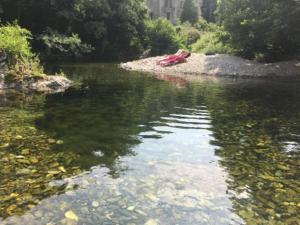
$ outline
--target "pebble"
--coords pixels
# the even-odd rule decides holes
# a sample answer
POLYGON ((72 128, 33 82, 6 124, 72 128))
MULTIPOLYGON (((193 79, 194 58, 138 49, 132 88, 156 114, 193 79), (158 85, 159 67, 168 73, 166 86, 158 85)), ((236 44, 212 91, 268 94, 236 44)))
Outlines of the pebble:
POLYGON ((99 207, 99 203, 97 201, 93 201, 92 204, 93 207, 95 208, 99 207))
POLYGON ((158 225, 158 224, 157 220, 153 219, 149 219, 144 225, 158 225))
POLYGON ((129 211, 133 211, 135 208, 135 206, 130 206, 126 209, 129 211))
POLYGON ((66 212, 65 215, 66 218, 71 220, 78 221, 79 219, 77 215, 71 210, 70 210, 66 212))
POLYGON ((82 206, 81 211, 83 214, 88 214, 89 212, 89 211, 88 207, 83 207, 82 206))

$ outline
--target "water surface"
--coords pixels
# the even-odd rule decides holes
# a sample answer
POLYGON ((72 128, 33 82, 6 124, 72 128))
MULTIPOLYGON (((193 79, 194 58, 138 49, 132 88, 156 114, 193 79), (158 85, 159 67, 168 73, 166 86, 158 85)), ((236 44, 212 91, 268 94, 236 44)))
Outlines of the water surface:
POLYGON ((278 80, 273 81, 203 78, 190 82, 182 78, 162 74, 155 76, 137 73, 125 72, 110 64, 87 64, 83 65, 64 65, 54 69, 61 69, 80 83, 66 92, 52 95, 26 94, 10 92, 0 93, 0 223, 7 224, 126 224, 217 224, 300 224, 300 210, 300 95, 299 82, 278 80), (66 218, 65 213, 71 211, 79 218, 77 222, 66 218))

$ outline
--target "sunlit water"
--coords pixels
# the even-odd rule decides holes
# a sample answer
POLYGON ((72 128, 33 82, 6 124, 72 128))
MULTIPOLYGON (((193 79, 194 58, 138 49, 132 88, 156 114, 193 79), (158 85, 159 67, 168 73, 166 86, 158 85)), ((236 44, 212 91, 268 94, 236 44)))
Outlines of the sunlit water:
POLYGON ((137 73, 129 73, 107 64, 89 64, 85 65, 67 65, 60 67, 69 74, 71 78, 82 83, 64 93, 46 96, 35 94, 29 96, 18 93, 1 93, 0 98, 0 150, 1 154, 0 209, 0 224, 110 224, 131 225, 180 224, 184 225, 209 224, 300 224, 300 210, 300 90, 298 81, 258 81, 205 78, 197 81, 189 82, 182 78, 175 78, 165 75, 153 76, 137 73), (65 213, 71 210, 77 218, 70 219, 65 213))

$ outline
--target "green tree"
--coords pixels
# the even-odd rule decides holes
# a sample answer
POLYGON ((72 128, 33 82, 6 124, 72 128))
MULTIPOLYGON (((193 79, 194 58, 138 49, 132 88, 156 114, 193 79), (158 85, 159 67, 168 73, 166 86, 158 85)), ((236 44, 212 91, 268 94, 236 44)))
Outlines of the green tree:
POLYGON ((300 52, 300 2, 297 0, 247 0, 243 1, 239 0, 219 0, 217 13, 219 23, 223 25, 225 29, 232 35, 232 43, 236 49, 239 49, 240 54, 245 57, 252 59, 263 59, 271 61, 275 60, 279 60, 286 56, 300 52))
POLYGON ((215 13, 217 6, 217 0, 203 0, 202 11, 202 17, 209 22, 215 22, 215 13))
POLYGON ((199 15, 198 10, 195 4, 194 0, 185 0, 183 7, 183 9, 182 13, 181 18, 180 18, 182 22, 186 22, 187 21, 193 24, 196 23, 199 18, 199 15))
POLYGON ((160 19, 152 20, 148 21, 147 26, 148 36, 149 40, 148 40, 151 50, 151 54, 154 55, 161 55, 163 54, 176 52, 180 47, 182 47, 179 35, 178 35, 174 26, 167 19, 163 18, 158 18, 160 19))
MULTIPOLYGON (((145 35, 146 30, 145 21, 147 18, 147 9, 144 1, 140 0, 63 0, 2 0, 1 4, 3 11, 0 10, 0 19, 4 22, 11 22, 17 19, 22 27, 25 27, 33 33, 34 37, 38 37, 50 28, 62 37, 72 37, 72 34, 78 34, 78 38, 81 38, 83 44, 88 44, 95 48, 94 55, 96 58, 103 57, 131 57, 137 55, 144 50, 145 43, 145 35)), ((33 45, 38 47, 40 45, 33 45)))

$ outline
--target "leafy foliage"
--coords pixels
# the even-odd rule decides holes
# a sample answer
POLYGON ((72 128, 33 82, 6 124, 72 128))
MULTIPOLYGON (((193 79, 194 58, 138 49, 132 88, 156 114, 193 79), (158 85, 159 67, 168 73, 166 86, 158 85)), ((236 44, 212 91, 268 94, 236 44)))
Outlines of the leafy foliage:
POLYGON ((231 38, 229 34, 226 32, 220 27, 215 26, 215 30, 213 31, 208 31, 203 33, 196 43, 192 45, 192 49, 194 53, 195 52, 207 54, 215 54, 217 53, 230 54, 234 53, 234 49, 228 43, 231 38))
POLYGON ((46 53, 48 57, 52 56, 80 56, 83 54, 91 52, 93 49, 91 46, 84 43, 83 44, 81 40, 78 35, 79 34, 73 34, 70 36, 66 36, 50 29, 49 29, 47 33, 40 35, 38 39, 45 47, 45 53, 46 53))
POLYGON ((209 22, 215 22, 215 11, 217 7, 217 0, 203 0, 202 11, 202 17, 209 22))
POLYGON ((177 27, 177 32, 179 33, 180 37, 183 42, 183 43, 188 49, 193 44, 200 38, 201 34, 201 33, 198 29, 193 26, 188 22, 185 22, 177 27))
POLYGON ((17 58, 31 58, 33 55, 30 48, 28 40, 32 38, 30 32, 16 24, 7 24, 9 25, 4 25, 0 26, 0 49, 4 50, 9 56, 13 56, 17 58))
POLYGON ((194 27, 200 31, 202 32, 207 31, 213 31, 215 30, 217 25, 216 24, 207 22, 205 19, 200 18, 194 25, 193 23, 193 27, 194 27))
POLYGON ((232 43, 242 56, 253 59, 257 57, 266 59, 267 60, 277 60, 282 58, 283 56, 293 54, 297 51, 300 52, 300 2, 297 0, 257 0, 253 1, 227 0, 218 0, 218 20, 232 36, 232 43))
POLYGON ((147 22, 147 27, 150 46, 151 50, 152 49, 151 53, 154 55, 161 55, 163 54, 176 52, 179 48, 183 47, 179 36, 176 31, 175 27, 166 19, 162 18, 158 18, 160 19, 152 20, 147 22))
POLYGON ((29 31, 21 27, 15 23, 16 24, 9 24, 0 26, 0 50, 5 52, 7 55, 8 65, 10 70, 9 74, 18 79, 24 75, 24 74, 34 76, 43 76, 43 69, 40 64, 38 57, 32 53, 29 41, 32 37, 29 31))
MULTIPOLYGON (((65 1, 55 0, 3 0, 2 3, 3 12, 0 16, 3 22, 10 22, 17 19, 22 27, 29 29, 35 36, 39 36, 45 33, 45 28, 48 27, 62 35, 59 42, 65 42, 67 37, 72 37, 66 40, 76 42, 78 47, 79 42, 74 40, 73 34, 77 34, 82 42, 90 45, 95 48, 94 55, 98 58, 102 56, 109 57, 124 56, 131 57, 138 54, 144 50, 145 42, 145 31, 146 33, 145 21, 147 17, 147 10, 144 1, 138 0, 92 0, 88 1, 84 0, 69 0, 65 1)), ((68 55, 78 53, 78 49, 75 52, 71 49, 68 55)), ((51 35, 47 37, 49 41, 50 36, 57 39, 57 35, 51 35)), ((51 42, 57 42, 57 40, 51 42)))
POLYGON ((194 0, 185 0, 184 4, 183 5, 183 9, 182 13, 181 18, 180 18, 182 22, 186 22, 187 21, 193 24, 193 23, 197 22, 197 21, 199 17, 198 10, 195 4, 194 0))

